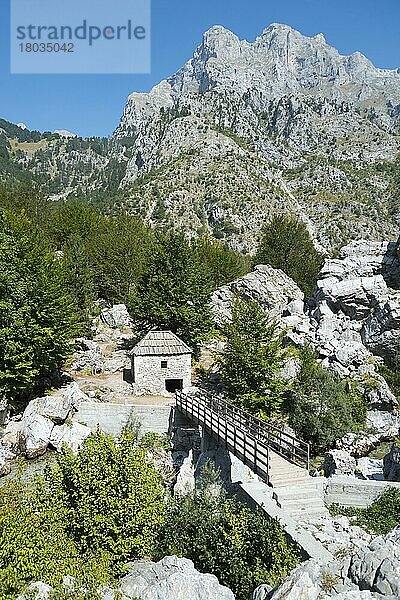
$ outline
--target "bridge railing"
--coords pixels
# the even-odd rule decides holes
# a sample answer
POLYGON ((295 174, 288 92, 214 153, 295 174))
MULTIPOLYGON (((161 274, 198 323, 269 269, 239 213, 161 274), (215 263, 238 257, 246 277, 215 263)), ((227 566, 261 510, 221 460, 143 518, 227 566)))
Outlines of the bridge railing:
POLYGON ((217 397, 198 391, 187 394, 181 391, 176 392, 176 400, 177 408, 194 422, 206 428, 211 434, 220 438, 235 455, 248 465, 258 474, 268 480, 268 464, 269 460, 268 451, 270 449, 295 464, 308 470, 310 465, 310 451, 309 444, 274 426, 217 397))

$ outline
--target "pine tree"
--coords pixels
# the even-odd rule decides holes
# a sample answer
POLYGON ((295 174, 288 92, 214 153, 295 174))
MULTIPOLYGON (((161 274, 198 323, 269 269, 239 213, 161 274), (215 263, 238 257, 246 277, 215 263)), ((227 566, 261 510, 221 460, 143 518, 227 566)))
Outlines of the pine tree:
POLYGON ((226 345, 220 361, 220 374, 230 400, 244 409, 262 418, 269 417, 278 410, 283 400, 283 393, 288 385, 278 376, 287 352, 282 346, 282 335, 278 333, 275 324, 271 322, 267 314, 263 312, 257 303, 237 299, 233 305, 232 316, 232 322, 225 327, 226 345))

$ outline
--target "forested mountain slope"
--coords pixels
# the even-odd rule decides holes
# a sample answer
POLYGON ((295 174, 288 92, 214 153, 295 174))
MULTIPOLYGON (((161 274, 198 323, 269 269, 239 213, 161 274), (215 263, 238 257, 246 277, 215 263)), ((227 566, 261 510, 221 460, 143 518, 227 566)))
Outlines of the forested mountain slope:
POLYGON ((397 70, 378 69, 360 53, 344 57, 321 36, 307 37, 285 25, 272 24, 252 43, 243 40, 219 25, 208 30, 189 61, 173 75, 147 93, 133 93, 128 99, 119 127, 110 139, 66 138, 58 134, 31 132, 0 121, 1 178, 22 180, 28 172, 45 187, 47 193, 55 198, 76 195, 105 200, 109 211, 119 206, 152 222, 175 227, 184 226, 195 234, 206 231, 240 249, 252 250, 262 224, 277 212, 291 212, 306 221, 316 240, 327 249, 337 248, 349 240, 367 236, 372 239, 388 239, 396 237, 399 214, 399 154, 400 74, 397 70))

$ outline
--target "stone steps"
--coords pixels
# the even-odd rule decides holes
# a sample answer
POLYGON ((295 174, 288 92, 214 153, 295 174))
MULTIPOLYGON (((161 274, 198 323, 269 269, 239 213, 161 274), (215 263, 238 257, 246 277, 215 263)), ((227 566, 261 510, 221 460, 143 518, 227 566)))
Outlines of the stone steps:
POLYGON ((321 480, 311 477, 307 471, 291 463, 270 450, 269 475, 269 483, 273 490, 273 498, 279 507, 289 516, 296 520, 303 518, 320 516, 328 514, 323 499, 323 489, 321 480))

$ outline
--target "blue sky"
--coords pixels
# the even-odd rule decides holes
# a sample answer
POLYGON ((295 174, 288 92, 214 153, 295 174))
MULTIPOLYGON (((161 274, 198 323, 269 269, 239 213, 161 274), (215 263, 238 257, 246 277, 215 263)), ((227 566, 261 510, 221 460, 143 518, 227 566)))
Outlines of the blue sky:
POLYGON ((328 42, 346 55, 359 49, 379 67, 396 68, 400 66, 400 0, 186 0, 152 0, 152 70, 150 75, 10 75, 9 60, 9 0, 0 0, 0 117, 15 122, 25 122, 32 129, 46 130, 67 129, 82 135, 109 135, 117 125, 127 96, 131 91, 147 91, 155 84, 178 69, 192 54, 202 37, 202 33, 214 24, 221 24, 235 32, 240 37, 251 41, 272 22, 286 23, 307 35, 324 34, 328 42))

